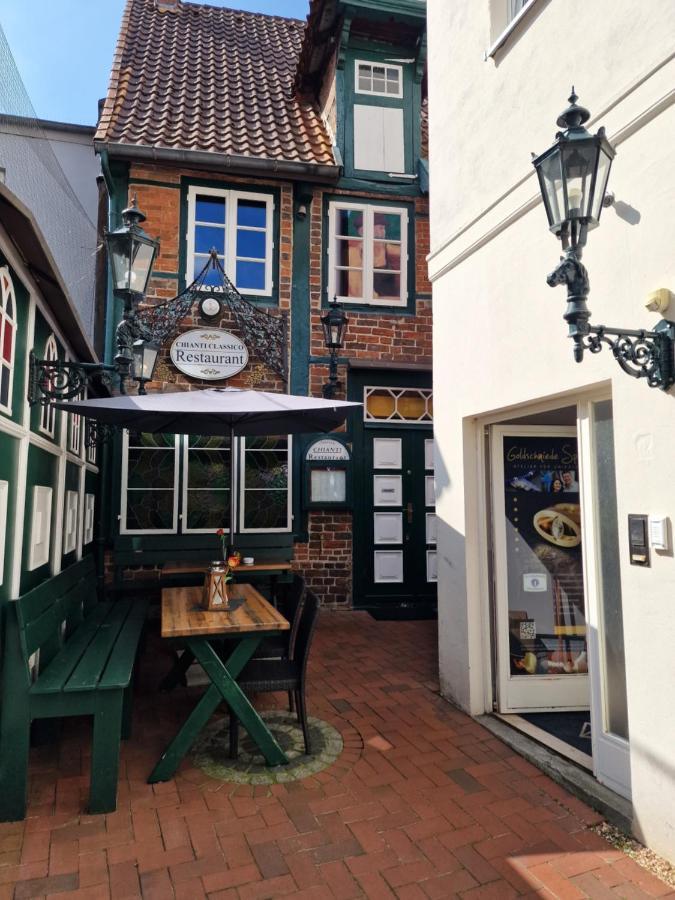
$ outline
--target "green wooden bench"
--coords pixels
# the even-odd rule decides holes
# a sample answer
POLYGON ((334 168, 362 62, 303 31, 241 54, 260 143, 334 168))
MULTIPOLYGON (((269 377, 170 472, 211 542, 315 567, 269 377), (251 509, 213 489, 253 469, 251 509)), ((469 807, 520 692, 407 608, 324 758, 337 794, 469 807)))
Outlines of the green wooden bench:
POLYGON ((130 734, 132 675, 147 609, 147 602, 143 597, 97 602, 94 560, 88 557, 7 605, 6 640, 3 676, 2 727, 0 734, 0 820, 15 820, 25 817, 30 729, 32 720, 80 715, 93 715, 93 731, 89 813, 113 812, 116 806, 120 738, 130 734), (37 677, 33 677, 30 663, 38 656, 37 677))

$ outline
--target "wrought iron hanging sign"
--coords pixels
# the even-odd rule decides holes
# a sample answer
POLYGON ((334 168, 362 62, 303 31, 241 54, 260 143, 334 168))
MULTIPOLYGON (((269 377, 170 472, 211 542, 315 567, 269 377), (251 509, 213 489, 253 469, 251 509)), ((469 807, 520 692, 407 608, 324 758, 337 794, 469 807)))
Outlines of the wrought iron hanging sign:
MULTIPOLYGON (((287 319, 285 310, 275 314, 254 304, 242 296, 227 276, 218 258, 216 250, 212 250, 208 261, 193 283, 172 300, 142 309, 138 317, 157 343, 163 344, 175 333, 181 320, 187 316, 194 304, 199 304, 201 313, 208 319, 217 319, 219 314, 217 304, 230 311, 235 326, 249 350, 285 380, 287 376, 287 354, 286 347, 287 319), (213 301, 206 310, 206 315, 204 309, 207 300, 213 301)), ((192 377, 206 377, 201 374, 192 377)), ((220 375, 211 377, 228 377, 220 375)))
POLYGON ((207 328, 190 330, 178 336, 173 342, 170 349, 170 358, 175 367, 181 372, 191 377, 206 380, 220 380, 229 378, 246 368, 249 358, 248 349, 238 336, 221 329, 207 328))

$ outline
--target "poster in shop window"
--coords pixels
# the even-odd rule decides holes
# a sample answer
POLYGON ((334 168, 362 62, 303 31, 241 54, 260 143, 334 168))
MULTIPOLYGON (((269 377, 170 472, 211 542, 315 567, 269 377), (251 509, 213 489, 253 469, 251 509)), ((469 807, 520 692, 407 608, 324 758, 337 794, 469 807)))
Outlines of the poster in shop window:
POLYGON ((581 514, 578 477, 578 453, 576 437, 529 435, 503 437, 504 458, 510 671, 513 677, 587 674, 586 626, 582 562, 581 514))

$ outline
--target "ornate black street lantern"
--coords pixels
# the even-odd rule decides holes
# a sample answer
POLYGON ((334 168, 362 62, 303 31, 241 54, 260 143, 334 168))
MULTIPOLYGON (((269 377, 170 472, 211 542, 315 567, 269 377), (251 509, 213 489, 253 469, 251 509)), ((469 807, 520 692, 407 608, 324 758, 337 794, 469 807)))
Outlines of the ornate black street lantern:
POLYGON ((129 313, 145 294, 159 245, 159 239, 153 239, 143 231, 139 224, 147 218, 138 208, 136 195, 130 205, 122 213, 123 225, 114 231, 106 233, 105 237, 111 268, 114 295, 124 301, 125 314, 129 313))
POLYGON ((610 170, 615 151, 607 139, 603 127, 594 135, 589 133, 584 126, 590 117, 589 111, 576 103, 578 98, 573 89, 569 98, 570 106, 558 117, 557 124, 563 130, 556 135, 556 143, 533 161, 538 177, 550 228, 562 241, 565 249, 570 241, 575 245, 585 245, 587 230, 598 226, 610 170))
POLYGON ((320 318, 324 334, 324 343, 330 354, 329 371, 329 380, 323 387, 323 396, 327 399, 333 399, 341 386, 338 377, 338 351, 343 348, 348 319, 343 308, 335 296, 325 315, 320 318))
POLYGON ((578 99, 573 87, 568 107, 556 121, 562 131, 557 133, 555 142, 547 151, 533 158, 550 229, 561 241, 564 253, 558 266, 546 279, 549 286, 567 284, 567 308, 564 315, 569 327, 569 336, 574 340, 574 359, 581 363, 586 349, 594 353, 600 352, 604 343, 609 346, 622 369, 633 377, 646 378, 649 386, 667 390, 675 381, 675 324, 663 319, 652 331, 609 328, 590 325, 591 312, 588 308, 589 278, 581 259, 588 231, 598 225, 603 206, 608 205, 606 195, 607 183, 615 151, 601 127, 594 136, 583 127, 590 117, 589 111, 576 103, 578 99))
POLYGON ((124 392, 125 381, 130 375, 134 366, 134 377, 140 384, 140 393, 145 393, 145 383, 152 378, 152 370, 160 347, 152 342, 152 334, 137 313, 137 306, 145 294, 160 240, 151 239, 138 224, 147 218, 138 208, 135 195, 129 207, 123 211, 123 226, 105 235, 112 275, 114 295, 124 301, 123 319, 117 324, 116 337, 117 351, 113 365, 98 363, 85 363, 56 360, 39 360, 31 351, 28 397, 30 404, 48 405, 55 400, 64 400, 79 396, 92 380, 99 379, 108 386, 112 384, 114 376, 118 376, 120 390, 124 392), (137 349, 138 343, 144 346, 137 349))
POLYGON ((152 380, 155 366, 160 349, 159 343, 152 340, 147 341, 140 339, 133 343, 132 377, 139 383, 139 389, 138 393, 142 395, 146 394, 145 385, 147 382, 152 380))

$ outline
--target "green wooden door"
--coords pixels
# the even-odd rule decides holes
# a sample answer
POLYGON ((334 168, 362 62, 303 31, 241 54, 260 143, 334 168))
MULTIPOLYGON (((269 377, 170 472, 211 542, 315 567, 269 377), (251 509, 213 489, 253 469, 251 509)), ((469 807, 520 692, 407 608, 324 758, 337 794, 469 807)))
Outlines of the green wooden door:
POLYGON ((436 605, 436 533, 433 470, 433 437, 431 423, 431 393, 427 375, 399 375, 398 383, 393 372, 385 379, 381 376, 350 380, 350 395, 364 401, 364 413, 354 430, 354 447, 356 499, 354 514, 354 606, 395 616, 422 616, 432 614, 436 605))

